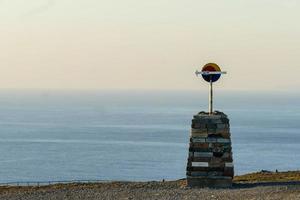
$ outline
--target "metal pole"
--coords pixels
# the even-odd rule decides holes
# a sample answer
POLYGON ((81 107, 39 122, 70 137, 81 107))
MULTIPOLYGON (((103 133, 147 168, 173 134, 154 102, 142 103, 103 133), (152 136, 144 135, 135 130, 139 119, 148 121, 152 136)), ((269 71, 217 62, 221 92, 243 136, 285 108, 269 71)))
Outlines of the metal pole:
POLYGON ((209 91, 210 89, 209 94, 209 114, 210 116, 213 112, 213 83, 211 78, 210 80, 210 84, 209 91))

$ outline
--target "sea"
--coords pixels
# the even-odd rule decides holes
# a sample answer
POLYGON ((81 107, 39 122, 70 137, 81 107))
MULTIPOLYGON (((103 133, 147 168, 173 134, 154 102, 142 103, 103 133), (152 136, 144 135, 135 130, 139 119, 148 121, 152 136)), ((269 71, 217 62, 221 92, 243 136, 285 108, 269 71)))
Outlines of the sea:
MULTIPOLYGON (((127 90, 83 91, 27 90, 23 91, 11 90, 2 90, 0 94, 0 183, 24 181, 57 181, 80 180, 113 180, 136 181, 174 180, 184 178, 186 169, 191 121, 192 117, 200 111, 207 111, 208 97, 208 92, 201 90, 183 91, 127 90)), ((264 170, 300 170, 300 93, 281 91, 226 91, 216 90, 214 96, 214 103, 215 109, 226 113, 230 119, 235 173, 237 175, 264 170)))

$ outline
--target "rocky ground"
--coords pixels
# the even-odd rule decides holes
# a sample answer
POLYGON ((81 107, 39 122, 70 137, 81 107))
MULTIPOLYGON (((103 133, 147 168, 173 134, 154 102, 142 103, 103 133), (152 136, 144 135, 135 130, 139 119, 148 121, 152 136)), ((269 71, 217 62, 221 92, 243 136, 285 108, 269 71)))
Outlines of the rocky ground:
POLYGON ((186 187, 186 181, 184 180, 160 182, 119 182, 88 184, 64 184, 39 187, 0 187, 0 199, 15 200, 55 200, 63 199, 74 200, 85 199, 89 200, 108 199, 141 199, 145 200, 150 199, 162 199, 166 200, 171 199, 176 199, 181 200, 185 199, 189 200, 196 199, 220 199, 224 200, 229 199, 292 199, 300 199, 300 172, 291 172, 275 173, 266 172, 262 173, 256 173, 235 177, 233 188, 225 189, 199 188, 190 188, 186 187))

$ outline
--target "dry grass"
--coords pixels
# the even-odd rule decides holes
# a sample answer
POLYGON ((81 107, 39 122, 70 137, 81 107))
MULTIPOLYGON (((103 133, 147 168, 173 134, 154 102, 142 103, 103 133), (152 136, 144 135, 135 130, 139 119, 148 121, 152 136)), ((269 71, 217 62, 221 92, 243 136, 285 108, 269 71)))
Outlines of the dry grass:
POLYGON ((296 181, 300 181, 300 171, 288 171, 286 172, 260 172, 252 173, 234 177, 234 182, 281 182, 296 181))

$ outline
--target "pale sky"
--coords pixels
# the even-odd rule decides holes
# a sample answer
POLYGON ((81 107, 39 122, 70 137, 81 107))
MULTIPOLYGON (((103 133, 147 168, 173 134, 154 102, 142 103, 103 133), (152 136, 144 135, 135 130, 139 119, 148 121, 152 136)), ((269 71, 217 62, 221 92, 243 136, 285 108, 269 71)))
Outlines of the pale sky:
POLYGON ((229 74, 223 76, 216 86, 225 90, 291 90, 297 91, 300 85, 300 0, 294 0, 179 0, 79 0, 0 0, 0 88, 31 89, 139 89, 207 89, 207 84, 195 76, 194 72, 208 62, 215 62, 229 74))

